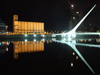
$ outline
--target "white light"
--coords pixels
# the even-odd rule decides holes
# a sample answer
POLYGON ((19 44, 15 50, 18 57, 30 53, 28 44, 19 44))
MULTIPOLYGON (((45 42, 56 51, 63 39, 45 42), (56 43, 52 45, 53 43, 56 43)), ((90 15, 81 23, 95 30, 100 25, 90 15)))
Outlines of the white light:
POLYGON ((34 39, 34 42, 36 42, 36 39, 34 39))
POLYGON ((78 14, 79 14, 79 12, 75 12, 78 14))
POLYGON ((34 37, 36 37, 36 34, 34 34, 34 37))
POLYGON ((71 34, 73 33, 69 33, 68 36, 68 41, 71 41, 71 34))
POLYGON ((69 36, 68 41, 71 41, 71 38, 69 36))
POLYGON ((52 37, 56 37, 56 35, 52 35, 52 37))
POLYGON ((64 38, 65 36, 64 32, 63 34, 62 34, 64 38))
POLYGON ((6 26, 6 28, 7 30, 8 26, 6 26))
POLYGON ((27 39, 25 39, 25 42, 27 42, 27 39))
POLYGON ((66 40, 64 37, 63 41, 65 42, 66 40))
POLYGON ((9 42, 7 40, 6 45, 9 45, 9 42))
POLYGON ((45 35, 40 35, 43 37, 45 37, 45 35))
POLYGON ((44 37, 41 41, 45 41, 44 37))
POLYGON ((24 36, 27 37, 27 34, 24 36))
POLYGON ((8 51, 8 48, 6 46, 6 51, 8 51))
POLYGON ((52 38, 52 40, 56 40, 56 38, 52 38))
POLYGON ((71 63, 71 67, 73 67, 73 63, 71 63))
POLYGON ((72 3, 71 7, 73 8, 74 6, 72 3))

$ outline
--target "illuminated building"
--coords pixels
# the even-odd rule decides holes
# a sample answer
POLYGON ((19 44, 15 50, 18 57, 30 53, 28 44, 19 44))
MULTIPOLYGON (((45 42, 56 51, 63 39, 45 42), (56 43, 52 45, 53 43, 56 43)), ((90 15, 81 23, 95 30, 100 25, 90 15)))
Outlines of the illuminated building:
POLYGON ((37 42, 29 41, 19 41, 17 42, 18 41, 14 42, 14 59, 18 59, 18 54, 21 53, 25 53, 38 52, 44 51, 44 42, 36 41, 37 42))
POLYGON ((13 32, 24 33, 22 32, 26 33, 29 32, 27 33, 32 33, 35 32, 33 33, 40 32, 44 32, 44 23, 40 22, 30 22, 22 21, 18 21, 18 15, 14 15, 13 18, 13 32))
POLYGON ((7 32, 7 27, 4 22, 0 19, 0 33, 4 33, 7 32))

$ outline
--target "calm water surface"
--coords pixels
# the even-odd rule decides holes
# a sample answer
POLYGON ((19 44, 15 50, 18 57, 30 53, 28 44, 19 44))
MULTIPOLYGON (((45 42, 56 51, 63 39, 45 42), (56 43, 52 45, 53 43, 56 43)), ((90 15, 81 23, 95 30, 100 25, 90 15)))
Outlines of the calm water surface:
POLYGON ((98 75, 100 75, 100 49, 99 44, 100 46, 100 40, 98 39, 92 39, 94 40, 88 39, 81 39, 75 40, 71 42, 66 41, 65 39, 63 40, 55 40, 57 39, 49 40, 38 40, 34 39, 29 41, 26 39, 22 40, 20 40, 6 41, 1 41, 0 44, 0 74, 3 75, 8 75, 6 74, 15 75, 25 75, 23 74, 31 75, 29 74, 38 75, 43 75, 41 74, 48 75, 54 74, 56 75, 60 74, 63 75, 67 74, 68 75, 82 75, 86 74, 90 75, 94 75, 94 73, 98 75))

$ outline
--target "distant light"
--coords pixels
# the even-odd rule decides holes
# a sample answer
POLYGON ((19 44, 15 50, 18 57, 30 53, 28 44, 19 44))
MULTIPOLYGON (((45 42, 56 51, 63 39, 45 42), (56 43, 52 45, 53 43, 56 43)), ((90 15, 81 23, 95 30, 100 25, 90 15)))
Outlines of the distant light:
POLYGON ((73 8, 74 6, 72 3, 71 7, 73 8))
POLYGON ((41 38, 41 41, 45 41, 44 37, 42 40, 41 38))
POLYGON ((36 34, 34 34, 34 37, 36 37, 36 34))
POLYGON ((75 17, 73 17, 73 20, 75 20, 75 17))
POLYGON ((5 44, 5 42, 2 42, 2 44, 5 44))
POLYGON ((34 42, 36 42, 36 39, 34 39, 34 42))
POLYGON ((8 51, 8 48, 6 46, 6 51, 8 51))
POLYGON ((82 38, 80 41, 83 42, 82 38))
POLYGON ((73 55, 75 55, 75 52, 73 52, 73 55))
POLYGON ((27 42, 27 39, 25 39, 25 42, 27 42))
POLYGON ((73 67, 73 63, 71 63, 71 67, 73 67))
POLYGON ((78 56, 76 56, 76 60, 78 60, 78 56))
POLYGON ((1 47, 1 42, 0 45, 1 47))
POLYGON ((9 45, 9 42, 7 40, 6 45, 9 45))
POLYGON ((87 40, 90 41, 91 41, 91 39, 87 40))
POLYGON ((45 37, 45 35, 40 35, 43 37, 45 37))
POLYGON ((24 36, 27 37, 27 34, 24 36))
POLYGON ((79 12, 75 12, 78 14, 79 14, 79 12))

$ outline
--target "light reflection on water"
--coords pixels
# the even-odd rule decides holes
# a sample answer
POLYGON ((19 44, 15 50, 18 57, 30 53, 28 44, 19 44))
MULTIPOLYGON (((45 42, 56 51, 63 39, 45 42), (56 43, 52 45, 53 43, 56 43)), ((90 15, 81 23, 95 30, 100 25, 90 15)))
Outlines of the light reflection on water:
POLYGON ((25 53, 38 52, 44 51, 44 42, 42 41, 34 41, 36 42, 32 41, 17 41, 19 42, 15 41, 14 42, 14 58, 17 59, 18 59, 18 54, 21 53, 25 53))
MULTIPOLYGON (((86 64, 89 69, 95 74, 94 70, 92 69, 92 65, 91 67, 88 63, 76 47, 77 46, 83 46, 92 47, 96 47, 100 48, 100 46, 98 45, 96 45, 99 44, 99 40, 100 39, 96 39, 95 42, 98 44, 95 45, 95 44, 91 44, 87 42, 92 42, 92 40, 88 39, 74 40, 70 42, 65 40, 66 39, 62 40, 58 40, 54 39, 50 40, 40 39, 42 40, 33 39, 32 41, 28 41, 26 38, 24 41, 5 41, 1 42, 0 53, 1 54, 8 52, 9 52, 9 51, 8 47, 10 43, 13 43, 13 58, 16 59, 21 58, 19 57, 18 57, 20 53, 27 53, 40 52, 44 52, 45 48, 44 45, 45 47, 45 43, 49 45, 49 44, 54 43, 61 43, 66 44, 72 48, 74 50, 72 54, 73 55, 76 57, 76 60, 80 59, 78 58, 80 57, 82 61, 86 64)), ((73 67, 74 65, 74 64, 72 61, 70 66, 73 67)))
MULTIPOLYGON (((54 39, 52 40, 57 42, 66 44, 72 48, 78 55, 87 66, 93 73, 94 74, 95 74, 94 70, 92 68, 85 59, 76 47, 76 45, 84 46, 93 47, 99 47, 100 49, 100 45, 88 44, 77 43, 76 40, 69 41, 64 38, 65 39, 60 40, 56 40, 54 39)), ((72 66, 73 66, 72 62, 71 65, 72 66)), ((91 41, 91 39, 88 40, 91 41)), ((72 54, 75 55, 75 53, 72 54)), ((83 40, 82 41, 83 43, 83 40)), ((77 56, 77 58, 78 58, 78 57, 77 56)))

